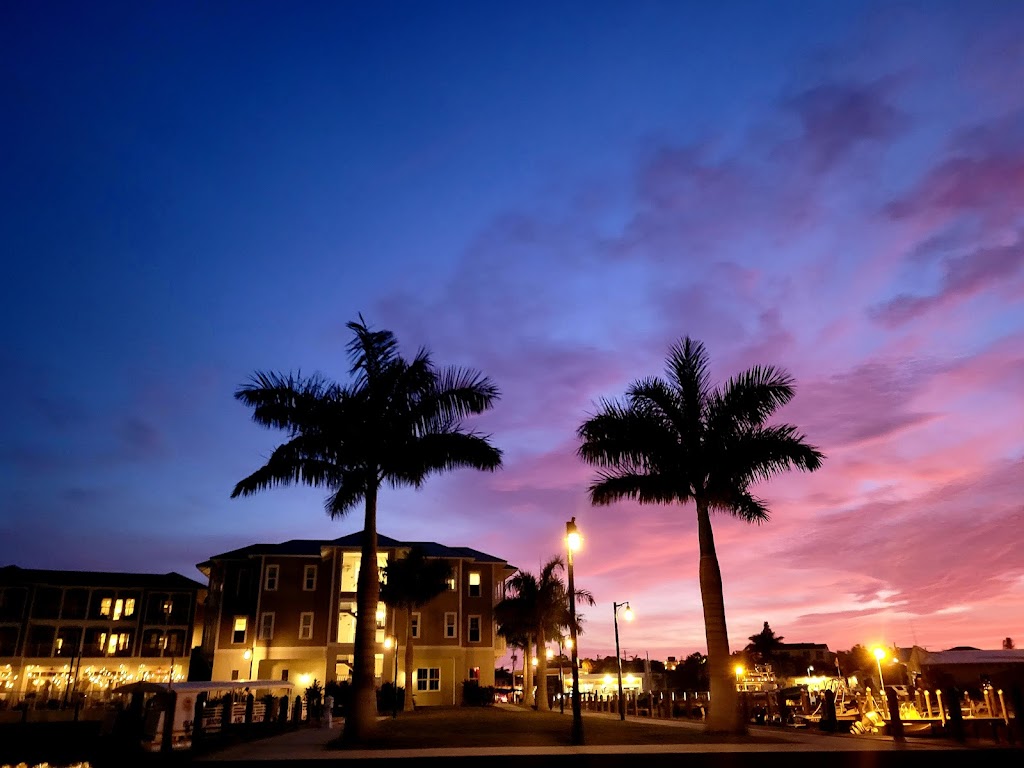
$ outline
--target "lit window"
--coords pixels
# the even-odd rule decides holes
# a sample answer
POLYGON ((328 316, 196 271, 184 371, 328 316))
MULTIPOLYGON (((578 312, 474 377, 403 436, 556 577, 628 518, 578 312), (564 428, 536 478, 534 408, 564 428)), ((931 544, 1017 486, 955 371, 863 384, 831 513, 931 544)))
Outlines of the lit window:
POLYGON ((124 600, 124 610, 123 614, 125 617, 129 617, 133 615, 135 610, 135 602, 136 602, 134 598, 129 598, 124 600))
POLYGON ((110 654, 116 653, 115 652, 118 647, 119 643, 119 635, 115 633, 110 635, 108 644, 107 653, 110 654))
POLYGON ((279 573, 279 565, 268 565, 266 570, 265 579, 265 591, 277 591, 279 573))
POLYGON ((479 682, 480 678, 480 667, 470 667, 469 670, 469 680, 479 682))
POLYGON ((315 591, 317 580, 317 565, 308 565, 304 567, 303 588, 304 591, 315 591))
POLYGON ((477 643, 481 641, 481 616, 470 616, 468 620, 468 638, 469 642, 477 643))
POLYGON ((469 572, 469 597, 479 597, 481 594, 481 574, 478 572, 469 572))
POLYGON ((312 638, 313 630, 314 612, 304 612, 300 614, 299 639, 308 640, 312 638))
POLYGON ((233 633, 232 642, 236 644, 246 643, 247 617, 242 616, 240 617, 235 617, 233 628, 233 633))
POLYGON ((58 652, 62 650, 63 642, 64 642, 63 638, 58 637, 56 641, 56 648, 58 652))
POLYGON ((100 614, 103 616, 110 616, 113 600, 110 598, 102 598, 100 606, 100 614))
POLYGON ((385 605, 383 602, 379 602, 375 616, 376 622, 376 627, 379 629, 384 628, 387 614, 385 605))
POLYGON ((453 591, 456 590, 456 580, 454 576, 450 576, 447 580, 447 583, 449 591, 453 591))
POLYGON ((101 653, 102 653, 106 643, 106 638, 107 636, 105 632, 101 632, 99 637, 98 646, 101 653))
POLYGON ((123 608, 123 599, 117 599, 114 604, 113 616, 113 620, 116 621, 120 619, 122 614, 123 608))
POLYGON ((444 617, 445 625, 444 636, 449 639, 457 637, 457 614, 452 612, 447 612, 444 617))

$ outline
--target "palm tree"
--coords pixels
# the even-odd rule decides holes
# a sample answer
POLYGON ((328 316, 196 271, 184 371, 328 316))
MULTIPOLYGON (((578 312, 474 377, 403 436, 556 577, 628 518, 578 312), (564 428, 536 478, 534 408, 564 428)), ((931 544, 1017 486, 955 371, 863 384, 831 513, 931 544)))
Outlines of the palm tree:
POLYGON ((387 605, 405 612, 406 628, 404 667, 406 684, 406 693, 403 709, 410 712, 413 707, 411 687, 413 678, 414 662, 414 640, 412 632, 412 616, 414 609, 429 603, 432 599, 448 590, 448 581, 452 572, 450 565, 441 559, 427 559, 421 546, 413 546, 404 558, 393 560, 385 569, 386 579, 381 585, 380 599, 387 605))
POLYGON ((699 572, 705 624, 713 706, 706 727, 708 731, 734 732, 746 730, 738 713, 735 685, 728 667, 729 649, 721 577, 709 513, 722 512, 760 525, 770 517, 764 501, 751 494, 749 485, 794 467, 811 472, 819 467, 824 456, 791 425, 766 425, 767 418, 794 397, 793 381, 788 373, 773 367, 754 367, 729 380, 722 388, 711 388, 704 345, 688 337, 671 347, 667 363, 667 379, 652 377, 632 383, 623 402, 602 400, 596 413, 579 427, 580 457, 600 470, 588 491, 594 505, 607 505, 625 498, 645 504, 682 504, 692 501, 696 507, 700 559, 699 572))
POLYGON ((773 660, 776 652, 782 648, 784 637, 776 635, 774 631, 770 628, 769 623, 765 620, 762 630, 758 633, 749 637, 750 642, 744 649, 750 653, 756 661, 769 661, 773 660))
MULTIPOLYGON (((495 609, 500 631, 507 639, 515 638, 525 642, 524 667, 524 704, 532 706, 533 698, 527 670, 532 666, 528 647, 532 644, 536 647, 538 663, 536 673, 536 704, 539 711, 547 707, 547 668, 546 645, 547 640, 558 636, 563 628, 568 627, 568 591, 560 575, 565 563, 560 556, 555 556, 542 566, 539 576, 520 570, 508 582, 514 592, 513 596, 502 601, 495 609)), ((576 589, 577 602, 594 603, 592 595, 586 590, 576 589)), ((579 630, 580 618, 576 623, 579 630)))
POLYGON ((420 487, 431 474, 462 467, 493 471, 501 465, 501 452, 490 444, 489 437, 463 430, 462 419, 490 409, 500 394, 493 382, 475 371, 456 368, 436 369, 424 348, 410 361, 400 356, 393 332, 371 330, 361 318, 346 325, 355 334, 347 348, 353 381, 343 386, 320 377, 258 372, 234 396, 252 409, 256 423, 287 432, 287 440, 275 449, 264 466, 237 484, 231 497, 246 496, 280 485, 300 483, 329 490, 324 508, 332 518, 342 517, 361 501, 365 508, 358 581, 352 707, 345 723, 344 740, 350 743, 364 742, 376 726, 374 663, 375 617, 380 588, 377 561, 377 501, 381 485, 420 487))

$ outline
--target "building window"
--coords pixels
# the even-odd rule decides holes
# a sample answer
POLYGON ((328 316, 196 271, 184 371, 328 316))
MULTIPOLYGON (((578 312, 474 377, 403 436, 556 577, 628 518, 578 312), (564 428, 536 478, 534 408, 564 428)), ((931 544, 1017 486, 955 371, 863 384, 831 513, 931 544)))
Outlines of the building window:
POLYGON ((479 643, 481 640, 481 617, 477 615, 468 617, 468 641, 474 643, 479 643))
POLYGON ((247 622, 247 617, 241 616, 235 616, 233 627, 232 644, 243 644, 246 642, 247 622))
POLYGON ((439 691, 440 687, 440 672, 439 668, 418 668, 416 674, 416 691, 439 691))
POLYGON ((261 614, 258 637, 262 640, 270 640, 273 638, 275 618, 275 612, 266 612, 261 614))
POLYGON ((456 580, 454 576, 450 576, 447 580, 447 583, 449 591, 453 591, 457 588, 456 584, 456 580))
POLYGON ((126 618, 132 616, 135 611, 135 604, 136 602, 134 598, 129 598, 124 600, 124 609, 123 614, 126 618))
POLYGON ((239 670, 236 669, 231 671, 231 680, 236 682, 239 678, 239 670))
POLYGON ((417 639, 420 637, 420 612, 413 612, 412 615, 411 634, 412 638, 417 639))
POLYGON ((282 675, 281 680, 284 681, 288 681, 289 677, 289 670, 287 669, 283 669, 281 675, 282 675))
POLYGON ((124 601, 121 599, 119 599, 114 602, 113 617, 114 622, 120 620, 123 611, 123 607, 124 601))
POLYGON ((113 602, 112 598, 102 598, 100 606, 100 616, 110 616, 113 602))
POLYGON ((317 565, 306 565, 304 569, 303 582, 303 591, 315 591, 317 580, 317 565))
POLYGON ((299 639, 306 640, 312 639, 313 632, 314 612, 302 612, 300 616, 299 635, 299 639))
POLYGON ((478 572, 469 572, 469 580, 468 595, 471 597, 479 597, 481 594, 481 574, 478 572))
POLYGON ((446 612, 444 616, 445 627, 444 632, 444 638, 457 638, 457 614, 453 612, 446 612))
POLYGON ((469 670, 469 680, 479 682, 480 680, 480 667, 470 667, 469 670))
POLYGON ((268 565, 266 569, 264 587, 266 591, 276 591, 278 587, 279 573, 279 565, 268 565))

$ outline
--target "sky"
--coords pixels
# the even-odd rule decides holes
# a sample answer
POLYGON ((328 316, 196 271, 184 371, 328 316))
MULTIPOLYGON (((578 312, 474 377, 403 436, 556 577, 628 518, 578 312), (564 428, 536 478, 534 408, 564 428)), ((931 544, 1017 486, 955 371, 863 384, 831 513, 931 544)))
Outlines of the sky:
POLYGON ((260 466, 282 436, 258 427, 231 394, 256 370, 316 372, 346 381, 345 323, 358 317, 395 332, 406 355, 425 344, 439 364, 475 367, 495 380, 503 395, 494 410, 469 422, 505 452, 504 468, 493 475, 466 470, 430 480, 422 490, 385 491, 380 500, 378 532, 396 538, 474 547, 532 571, 561 550, 565 521, 575 515, 585 538, 575 577, 599 602, 586 610, 582 655, 613 654, 612 601, 630 600, 637 619, 621 629, 623 654, 665 658, 704 649, 693 507, 590 506, 585 492, 594 472, 576 457, 576 430, 602 397, 619 397, 634 379, 662 373, 668 346, 687 334, 706 343, 716 382, 757 363, 783 366, 797 380, 797 397, 780 414, 828 456, 819 472, 786 474, 756 487, 773 514, 762 527, 721 516, 714 520, 731 641, 738 648, 767 621, 786 641, 997 648, 1006 635, 1024 639, 1024 54, 1024 5, 1012 2, 635 2, 57 3, 25 0, 0 6, 0 372, 0 566, 197 573, 194 566, 208 556, 252 543, 341 536, 361 528, 361 511, 331 521, 317 489, 286 488, 232 501, 233 484, 260 466))

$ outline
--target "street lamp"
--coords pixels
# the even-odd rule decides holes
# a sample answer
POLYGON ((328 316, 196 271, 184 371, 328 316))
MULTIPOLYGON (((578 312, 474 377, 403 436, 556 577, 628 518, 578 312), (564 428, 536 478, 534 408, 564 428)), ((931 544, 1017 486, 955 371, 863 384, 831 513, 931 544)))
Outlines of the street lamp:
POLYGON ((882 696, 885 697, 885 691, 881 663, 882 659, 885 658, 886 654, 885 650, 879 647, 874 649, 873 653, 877 661, 879 676, 879 687, 882 696))
POLYGON ((243 659, 249 661, 249 671, 248 678, 251 682, 252 677, 253 659, 253 653, 252 649, 247 648, 243 654, 243 659))
POLYGON ((576 745, 581 745, 584 740, 579 684, 576 609, 576 600, 574 582, 573 553, 581 547, 581 537, 575 522, 575 517, 566 523, 567 570, 569 609, 569 626, 571 645, 572 685, 572 720, 571 742, 576 745))
POLYGON ((616 655, 618 674, 618 704, 620 720, 625 720, 625 707, 623 697, 622 674, 621 655, 620 650, 618 624, 617 620, 619 608, 625 607, 623 614, 624 618, 628 621, 632 621, 633 613, 627 600, 621 603, 613 602, 613 617, 615 633, 616 655))
POLYGON ((386 636, 383 644, 385 649, 393 649, 394 653, 393 697, 393 719, 397 718, 397 706, 398 702, 397 685, 398 663, 398 639, 392 636, 386 636))

